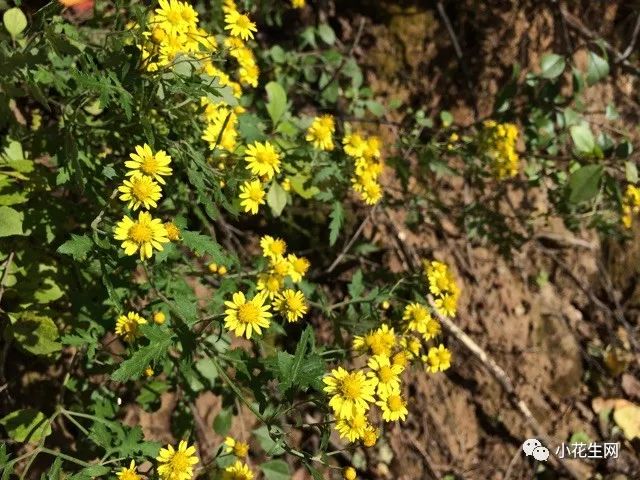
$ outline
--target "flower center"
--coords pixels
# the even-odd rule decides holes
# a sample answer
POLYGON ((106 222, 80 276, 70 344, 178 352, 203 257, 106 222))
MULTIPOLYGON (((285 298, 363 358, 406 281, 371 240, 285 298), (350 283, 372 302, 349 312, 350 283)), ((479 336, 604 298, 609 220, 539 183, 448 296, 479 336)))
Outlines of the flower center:
POLYGON ((247 15, 239 15, 236 20, 236 25, 242 29, 246 29, 250 26, 251 22, 247 15))
POLYGON ((361 386, 361 382, 355 375, 350 375, 342 381, 341 389, 342 395, 348 399, 354 400, 360 396, 361 386))
POLYGON ((132 192, 138 200, 143 200, 147 199, 151 196, 152 192, 152 183, 147 181, 144 179, 139 179, 134 181, 132 185, 132 192))
POLYGON ((258 152, 257 157, 259 162, 262 163, 269 165, 275 165, 276 161, 276 157, 270 152, 268 151, 258 152))
POLYGON ((168 22, 174 25, 179 25, 182 21, 182 16, 180 11, 174 10, 172 10, 167 13, 166 17, 168 22))
POLYGON ((398 395, 390 395, 387 400, 387 402, 388 406, 391 411, 398 411, 402 409, 403 405, 402 398, 398 395))
POLYGON ((362 415, 356 415, 352 420, 352 428, 355 429, 360 429, 365 427, 366 425, 366 419, 367 418, 362 415))
POLYGON ((243 442, 237 442, 234 447, 234 453, 237 457, 241 457, 242 458, 246 457, 248 452, 248 448, 249 448, 247 444, 243 442))
POLYGON ((262 200, 264 194, 262 190, 258 188, 254 188, 256 189, 251 189, 249 193, 251 200, 258 202, 262 200))
POLYGON ((266 286, 268 291, 272 292, 276 292, 278 291, 280 287, 280 283, 277 277, 273 276, 271 276, 267 281, 266 286))
POLYGON ((287 308, 292 311, 297 311, 301 309, 302 307, 302 303, 299 298, 295 296, 292 296, 287 298, 287 308))
POLYGON ((189 461, 189 456, 184 452, 176 451, 170 462, 169 462, 174 472, 185 472, 192 467, 189 461))
POLYGON ((139 223, 135 223, 129 230, 128 235, 131 239, 137 243, 142 243, 151 241, 152 237, 152 230, 148 225, 139 223))
POLYGON ((152 174, 156 173, 156 172, 158 168, 158 163, 155 158, 156 157, 151 156, 144 159, 141 168, 144 172, 151 175, 152 174))
POLYGON ((255 305, 250 302, 244 304, 239 307, 237 316, 239 321, 243 323, 252 324, 257 322, 259 318, 260 312, 259 308, 255 305))
POLYGON ((388 366, 384 366, 380 367, 378 374, 379 378, 382 383, 386 383, 390 381, 394 376, 392 369, 388 366))

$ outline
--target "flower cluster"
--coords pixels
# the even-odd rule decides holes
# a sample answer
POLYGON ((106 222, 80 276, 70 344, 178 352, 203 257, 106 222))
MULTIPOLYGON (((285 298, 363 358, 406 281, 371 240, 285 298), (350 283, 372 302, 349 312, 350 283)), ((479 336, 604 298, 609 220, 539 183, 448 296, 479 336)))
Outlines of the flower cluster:
POLYGON ((313 147, 319 150, 326 151, 332 151, 334 148, 333 135, 335 132, 335 121, 332 115, 323 115, 314 118, 306 133, 305 139, 312 144, 313 147))
POLYGON ((516 144, 518 136, 518 129, 516 125, 509 123, 498 123, 493 120, 486 120, 483 124, 483 129, 481 133, 481 147, 485 155, 489 157, 491 161, 491 168, 495 177, 500 180, 513 177, 518 173, 519 158, 516 148, 516 144))
MULTIPOLYGON (((125 161, 125 166, 128 170, 122 184, 118 188, 120 195, 119 199, 127 203, 129 209, 135 211, 141 208, 148 210, 157 207, 157 202, 162 196, 161 184, 166 184, 163 177, 172 175, 171 162, 171 157, 161 150, 154 153, 148 144, 135 146, 135 153, 130 153, 130 160, 125 161)), ((176 225, 171 222, 162 223, 160 219, 153 218, 148 211, 140 211, 136 220, 126 215, 117 224, 114 230, 114 238, 120 241, 126 255, 132 255, 139 251, 141 261, 152 257, 154 249, 161 251, 165 242, 180 240, 180 232, 176 225)))
POLYGON ((457 305, 460 293, 460 290, 451 271, 445 263, 433 260, 435 261, 423 261, 424 273, 428 283, 429 291, 435 298, 434 302, 436 309, 441 315, 449 317, 455 317, 457 310, 457 305))
POLYGON ((353 159, 355 164, 354 175, 351 180, 353 189, 359 194, 361 198, 366 204, 373 205, 377 203, 382 197, 382 188, 378 180, 383 168, 383 164, 381 160, 381 142, 378 136, 365 137, 361 132, 351 132, 347 124, 347 133, 343 139, 343 147, 346 154, 353 159))
POLYGON ((217 50, 217 41, 214 37, 198 26, 198 14, 190 4, 176 0, 159 0, 159 7, 147 18, 147 29, 142 32, 143 41, 138 47, 142 53, 143 68, 150 72, 155 72, 164 67, 172 66, 181 55, 191 59, 207 58, 217 50))
POLYGON ((638 215, 640 212, 640 188, 633 185, 628 185, 624 194, 622 202, 622 215, 621 219, 625 228, 631 228, 634 215, 638 215))
POLYGON ((307 312, 308 308, 305 296, 302 292, 291 287, 302 280, 309 268, 310 264, 306 258, 286 253, 287 246, 284 240, 265 235, 260 241, 263 256, 267 261, 266 269, 257 274, 256 286, 258 293, 251 298, 247 298, 243 292, 234 292, 231 300, 225 301, 225 327, 237 336, 244 336, 249 340, 253 333, 261 335, 263 329, 269 328, 271 319, 273 315, 271 310, 278 313, 289 322, 298 322, 307 312))

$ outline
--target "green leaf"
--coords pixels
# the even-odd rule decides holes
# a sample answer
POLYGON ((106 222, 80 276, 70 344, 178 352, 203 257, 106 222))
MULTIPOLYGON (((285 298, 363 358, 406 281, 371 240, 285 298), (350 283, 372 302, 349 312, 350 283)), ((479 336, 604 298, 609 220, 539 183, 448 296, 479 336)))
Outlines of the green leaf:
POLYGON ((0 424, 2 424, 11 439, 18 442, 29 442, 36 443, 51 434, 51 426, 47 417, 41 412, 34 409, 22 409, 10 413, 0 420, 0 424))
POLYGON ((257 429, 253 430, 254 435, 262 448, 268 456, 276 456, 284 453, 282 433, 277 426, 272 426, 273 431, 271 435, 269 429, 265 424, 257 429), (275 441, 272 437, 272 435, 278 438, 275 441))
POLYGON ((284 189, 280 185, 279 183, 274 181, 271 185, 266 197, 267 203, 271 209, 273 215, 276 217, 280 216, 287 202, 287 195, 284 189))
POLYGON ((183 244, 194 252, 197 256, 201 256, 206 253, 211 256, 213 261, 220 264, 224 264, 228 263, 228 258, 223 252, 222 248, 214 239, 209 236, 194 232, 185 230, 181 232, 183 244))
POLYGON ((5 11, 3 16, 3 20, 5 27, 12 37, 15 38, 25 29, 27 25, 27 21, 26 17, 22 11, 19 8, 15 7, 5 11))
POLYGON ((609 65, 607 60, 593 52, 588 52, 588 65, 586 77, 586 83, 590 86, 596 83, 605 77, 609 74, 609 65))
POLYGON ((578 125, 573 125, 570 129, 570 133, 574 143, 578 152, 583 153, 592 153, 596 146, 595 140, 592 133, 590 128, 587 123, 584 122, 578 125))
POLYGON ((108 467, 103 466, 99 465, 92 465, 94 466, 87 467, 83 469, 73 476, 72 480, 78 479, 78 480, 86 478, 87 479, 93 479, 109 474, 112 470, 108 467))
POLYGON ((317 32, 320 37, 326 44, 331 45, 335 44, 336 36, 332 28, 327 24, 322 24, 317 28, 317 32))
POLYGON ((625 172, 626 180, 631 183, 637 183, 638 179, 638 171, 637 167, 635 163, 631 161, 626 161, 625 164, 625 172))
POLYGON ((310 199, 320 192, 320 190, 316 186, 312 186, 306 189, 304 185, 310 178, 300 173, 298 173, 290 178, 290 181, 293 191, 305 199, 310 199))
POLYGON ((17 344, 24 350, 36 355, 48 355, 56 352, 61 349, 61 345, 58 341, 59 337, 59 332, 57 327, 51 318, 39 314, 31 311, 22 311, 22 312, 8 314, 11 322, 9 330, 17 344))
POLYGON ((271 81, 265 86, 268 96, 268 101, 266 105, 266 108, 274 125, 277 124, 286 111, 287 105, 287 96, 285 90, 279 83, 271 81))
POLYGON ((24 214, 6 206, 0 206, 0 237, 4 237, 16 235, 24 235, 22 226, 24 217, 24 214))
POLYGON ((63 254, 71 256, 76 260, 84 260, 92 249, 94 245, 92 239, 87 235, 81 235, 71 234, 72 238, 61 245, 57 250, 57 252, 63 254))
POLYGON ((587 201, 591 199, 597 194, 600 182, 603 172, 603 167, 600 165, 588 165, 580 168, 572 173, 569 179, 569 202, 575 204, 587 201))
POLYGON ((216 433, 221 436, 225 436, 230 430, 233 416, 231 409, 223 408, 218 414, 215 418, 213 424, 213 428, 216 433))
POLYGON ((284 460, 275 459, 262 463, 260 467, 264 474, 265 480, 290 480, 291 476, 288 465, 284 460))
POLYGON ((362 294, 364 290, 363 277, 363 273, 361 269, 358 269, 352 277, 350 284, 348 285, 348 289, 350 296, 354 299, 359 298, 362 294))
POLYGON ((165 337, 164 339, 155 341, 149 345, 141 348, 133 353, 131 357, 120 364, 117 370, 115 370, 111 376, 111 379, 118 382, 123 382, 130 379, 139 378, 147 367, 154 362, 166 355, 168 347, 171 345, 171 337, 165 337))
POLYGON ((335 201, 330 215, 331 221, 329 227, 329 240, 330 246, 334 245, 338 237, 341 228, 344 222, 344 209, 340 201, 335 201))
POLYGON ((553 54, 548 54, 541 58, 541 63, 542 77, 548 79, 552 79, 557 77, 562 74, 565 68, 565 59, 559 55, 551 53, 553 54))
POLYGON ((448 127, 453 123, 453 117, 451 113, 447 111, 441 111, 440 113, 440 117, 443 127, 447 128, 448 127))

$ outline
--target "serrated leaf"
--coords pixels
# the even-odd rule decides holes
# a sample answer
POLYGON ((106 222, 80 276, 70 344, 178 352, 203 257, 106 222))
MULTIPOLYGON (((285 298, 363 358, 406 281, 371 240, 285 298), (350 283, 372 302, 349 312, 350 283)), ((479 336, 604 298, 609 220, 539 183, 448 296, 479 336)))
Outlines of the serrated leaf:
POLYGON ((329 227, 329 241, 330 247, 334 245, 338 237, 339 233, 344 221, 344 209, 341 202, 337 201, 333 203, 333 208, 330 214, 331 221, 329 227))
POLYGON ((548 54, 542 57, 541 62, 541 77, 548 79, 552 79, 557 77, 562 74, 565 68, 565 59, 559 55, 551 53, 553 54, 548 54))
POLYGON ((72 256, 76 260, 84 260, 92 249, 94 245, 92 239, 87 235, 81 235, 71 234, 72 238, 58 247, 57 252, 63 254, 72 256))
POLYGON ((23 230, 23 224, 24 214, 15 210, 15 209, 5 206, 0 206, 0 237, 4 237, 16 235, 24 235, 23 230))
POLYGON ((22 312, 8 314, 11 322, 9 330, 13 337, 15 342, 24 350, 36 355, 48 355, 57 352, 62 348, 59 342, 59 332, 57 327, 51 318, 31 311, 22 311, 22 312))
POLYGON ((265 87, 268 97, 266 108, 274 125, 281 119, 285 112, 287 107, 287 96, 283 87, 279 83, 271 81, 265 87))
POLYGON ((10 413, 1 419, 0 423, 4 428, 11 439, 18 442, 27 442, 37 443, 43 438, 51 434, 51 427, 47 417, 41 412, 34 409, 22 409, 10 413))
POLYGON ((586 165, 573 172, 569 179, 569 202, 575 204, 587 201, 591 199, 597 194, 603 171, 603 167, 600 165, 586 165))
POLYGON ((271 209, 273 215, 276 217, 280 216, 287 202, 287 196, 286 191, 282 188, 278 182, 273 182, 268 192, 266 197, 267 203, 271 209))
POLYGON ((118 382, 124 382, 131 379, 139 378, 147 367, 154 362, 166 355, 168 347, 171 345, 171 337, 162 340, 153 342, 149 345, 141 348, 134 352, 130 358, 122 362, 116 370, 111 374, 111 379, 118 382))
POLYGON ((262 463, 260 467, 263 473, 266 480, 290 480, 291 476, 288 464, 284 460, 275 459, 262 463))
POLYGON ((225 264, 228 260, 221 247, 214 239, 209 236, 185 230, 182 233, 182 240, 184 245, 193 251, 196 255, 201 256, 206 253, 211 256, 213 261, 220 264, 225 264))
POLYGON ((353 299, 360 297, 364 290, 363 277, 362 269, 358 269, 352 277, 352 279, 348 287, 349 294, 353 299))
POLYGON ((27 25, 27 19, 23 12, 19 8, 15 7, 5 11, 3 16, 3 20, 5 27, 12 37, 15 38, 21 33, 23 32, 27 25))

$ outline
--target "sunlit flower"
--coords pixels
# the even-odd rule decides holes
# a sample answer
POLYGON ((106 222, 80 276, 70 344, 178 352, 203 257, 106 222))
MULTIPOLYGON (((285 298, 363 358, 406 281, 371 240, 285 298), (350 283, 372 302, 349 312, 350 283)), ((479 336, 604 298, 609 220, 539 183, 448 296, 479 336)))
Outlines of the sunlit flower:
POLYGON ((313 145, 315 149, 330 151, 334 149, 333 134, 335 131, 335 123, 333 117, 330 115, 321 115, 323 116, 315 117, 306 134, 305 139, 313 145))
POLYGON ((289 322, 296 322, 306 314, 307 310, 306 301, 304 295, 301 291, 296 291, 292 289, 287 289, 277 295, 274 305, 275 310, 282 314, 289 322))
POLYGON ((251 299, 246 299, 243 292, 235 292, 232 297, 232 301, 225 301, 225 306, 228 307, 225 311, 225 326, 228 330, 233 331, 236 336, 244 336, 249 340, 254 333, 261 336, 263 328, 268 328, 270 324, 270 319, 273 315, 268 311, 270 306, 264 305, 266 298, 265 294, 259 293, 251 299))
POLYGON ((172 222, 165 222, 164 225, 168 237, 170 241, 177 241, 181 239, 181 233, 179 228, 172 222))
POLYGON ((399 393, 400 389, 400 380, 399 375, 403 372, 403 367, 391 363, 389 357, 381 355, 375 355, 368 359, 368 366, 372 371, 367 373, 367 376, 376 380, 376 392, 380 397, 385 397, 393 393, 399 393))
POLYGON ((282 258, 286 251, 287 246, 284 240, 267 235, 264 235, 260 240, 260 245, 262 249, 264 257, 272 259, 277 259, 282 258))
POLYGON ((381 408, 383 420, 388 422, 392 421, 396 421, 400 419, 404 421, 409 412, 406 407, 406 403, 399 393, 394 393, 382 398, 375 403, 381 408))
POLYGON ((324 391, 332 396, 329 402, 329 406, 333 408, 336 417, 343 419, 349 419, 360 413, 363 414, 369 409, 369 403, 375 402, 374 395, 376 382, 375 379, 367 378, 365 374, 361 371, 349 372, 341 367, 336 368, 331 373, 323 378, 325 384, 324 391))
POLYGON ((127 207, 135 211, 142 206, 146 209, 157 207, 157 201, 162 197, 161 187, 151 176, 135 173, 129 178, 124 180, 122 185, 117 188, 123 194, 119 197, 121 201, 129 202, 127 207))
POLYGON ((364 413, 359 413, 348 419, 344 418, 339 418, 336 424, 336 428, 341 438, 349 439, 347 441, 353 442, 364 437, 368 427, 367 419, 364 413))
POLYGON ((161 184, 166 183, 162 177, 172 175, 172 170, 169 166, 171 162, 171 157, 162 150, 158 151, 154 154, 148 144, 142 146, 139 145, 135 147, 135 153, 130 154, 131 160, 126 160, 125 165, 129 170, 125 175, 129 176, 133 175, 137 172, 143 173, 152 177, 161 184))
POLYGON ((451 352, 443 345, 441 344, 437 347, 431 347, 426 355, 423 355, 422 360, 426 364, 426 368, 429 372, 434 373, 440 371, 444 371, 451 367, 451 352))
POLYGON ((222 480, 252 480, 254 477, 253 473, 246 464, 242 463, 241 461, 237 460, 235 463, 227 467, 224 471, 222 475, 222 480))
POLYGON ((193 477, 193 467, 199 461, 196 455, 196 450, 194 446, 189 446, 185 440, 179 442, 178 449, 174 449, 172 445, 168 445, 167 447, 160 450, 159 455, 156 459, 159 464, 157 468, 157 472, 162 480, 191 480, 193 477))
POLYGON ((247 443, 235 440, 233 437, 226 437, 224 442, 225 446, 225 451, 228 453, 233 453, 236 457, 243 458, 247 456, 249 450, 249 446, 247 443))
POLYGON ((310 262, 304 257, 299 257, 293 254, 289 254, 287 257, 287 260, 290 265, 289 275, 294 283, 300 282, 305 275, 308 270, 310 266, 310 262))
POLYGON ((265 193, 261 183, 259 180, 245 181, 240 187, 240 192, 239 198, 242 200, 240 204, 244 209, 245 212, 253 214, 258 214, 259 206, 265 204, 265 193))
POLYGON ((153 219, 148 212, 140 212, 136 221, 125 215, 122 220, 118 222, 114 231, 114 239, 122 241, 121 245, 126 255, 132 255, 139 251, 140 259, 144 260, 151 257, 154 249, 160 251, 164 250, 162 244, 169 242, 165 228, 160 219, 153 219))
POLYGON ((258 31, 255 25, 246 14, 242 14, 236 10, 231 10, 225 16, 225 25, 224 29, 230 31, 230 35, 242 38, 243 40, 254 39, 254 32, 258 31))
POLYGON ((272 144, 267 141, 263 143, 257 141, 247 147, 245 154, 245 159, 248 164, 246 168, 250 170, 252 174, 264 177, 268 180, 272 178, 274 174, 280 172, 280 156, 272 144))
POLYGON ((141 480, 141 477, 137 474, 136 469, 136 465, 134 460, 131 460, 130 464, 128 468, 124 467, 118 472, 116 474, 118 480, 141 480))

